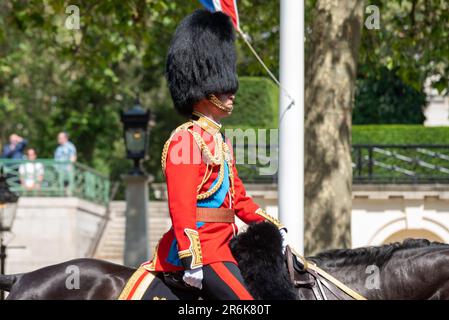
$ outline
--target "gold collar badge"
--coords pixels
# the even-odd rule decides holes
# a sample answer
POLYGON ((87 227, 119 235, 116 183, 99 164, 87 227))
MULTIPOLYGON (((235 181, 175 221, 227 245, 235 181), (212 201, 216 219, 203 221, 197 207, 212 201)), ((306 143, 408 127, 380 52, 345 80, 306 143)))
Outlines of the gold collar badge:
POLYGON ((214 135, 219 132, 221 128, 221 124, 218 123, 199 112, 195 111, 193 111, 192 116, 192 121, 195 123, 207 132, 212 135, 214 135))

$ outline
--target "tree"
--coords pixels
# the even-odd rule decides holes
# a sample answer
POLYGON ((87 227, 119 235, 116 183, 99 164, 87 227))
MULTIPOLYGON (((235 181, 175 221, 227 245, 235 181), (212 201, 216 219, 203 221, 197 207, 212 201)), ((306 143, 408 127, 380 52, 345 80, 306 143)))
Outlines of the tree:
POLYGON ((312 23, 312 32, 309 38, 305 75, 305 242, 305 253, 310 254, 329 247, 350 247, 350 226, 352 177, 351 154, 351 117, 356 82, 358 55, 362 29, 363 9, 363 1, 317 0, 312 23))
POLYGON ((80 29, 68 30, 64 21, 69 17, 66 8, 72 3, 68 1, 52 0, 43 2, 10 0, 0 2, 0 120, 4 120, 0 132, 0 142, 5 142, 9 133, 16 131, 30 140, 30 144, 37 147, 40 157, 51 157, 56 144, 55 135, 60 130, 67 130, 78 147, 80 161, 93 166, 106 173, 110 172, 109 168, 118 161, 126 165, 122 148, 121 124, 118 116, 119 110, 131 106, 135 97, 139 92, 143 106, 157 109, 160 101, 169 102, 163 79, 165 54, 171 36, 180 18, 201 5, 194 2, 184 4, 168 1, 79 1, 80 29))

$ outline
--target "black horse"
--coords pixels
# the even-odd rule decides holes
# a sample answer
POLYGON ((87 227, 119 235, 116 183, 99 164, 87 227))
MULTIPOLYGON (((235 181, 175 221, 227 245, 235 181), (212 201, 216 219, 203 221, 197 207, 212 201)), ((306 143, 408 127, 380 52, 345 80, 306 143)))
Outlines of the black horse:
MULTIPOLYGON (((449 245, 421 240, 411 240, 377 247, 369 247, 357 249, 347 249, 326 251, 308 259, 339 280, 368 299, 449 299, 449 245)), ((76 299, 80 300, 95 299, 117 299, 128 280, 136 269, 94 259, 77 259, 50 266, 28 273, 0 276, 0 289, 10 292, 7 299, 76 299), (67 286, 68 270, 74 267, 79 271, 79 288, 71 288, 67 286)), ((249 227, 247 231, 241 234, 231 242, 231 249, 238 262, 249 290, 256 299, 298 299, 298 290, 290 279, 284 256, 281 252, 281 240, 278 231, 267 223, 260 223, 249 227)), ((332 293, 325 288, 329 298, 333 299, 332 293)))

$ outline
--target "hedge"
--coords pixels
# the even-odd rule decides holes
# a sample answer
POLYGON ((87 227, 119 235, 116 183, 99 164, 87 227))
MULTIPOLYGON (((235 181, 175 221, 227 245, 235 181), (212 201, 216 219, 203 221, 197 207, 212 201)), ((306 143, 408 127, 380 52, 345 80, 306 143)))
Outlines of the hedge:
POLYGON ((239 77, 239 90, 236 96, 234 107, 235 114, 223 120, 222 122, 225 128, 262 128, 269 129, 278 127, 278 108, 279 92, 277 87, 273 82, 266 78, 260 77, 239 77))
POLYGON ((385 68, 377 70, 370 70, 369 74, 365 76, 359 75, 356 85, 355 103, 352 118, 354 124, 422 124, 425 119, 423 112, 423 107, 426 103, 426 93, 422 90, 417 90, 403 82, 394 70, 389 70, 385 68))
POLYGON ((449 127, 426 127, 422 125, 353 125, 352 130, 352 144, 449 144, 449 127))

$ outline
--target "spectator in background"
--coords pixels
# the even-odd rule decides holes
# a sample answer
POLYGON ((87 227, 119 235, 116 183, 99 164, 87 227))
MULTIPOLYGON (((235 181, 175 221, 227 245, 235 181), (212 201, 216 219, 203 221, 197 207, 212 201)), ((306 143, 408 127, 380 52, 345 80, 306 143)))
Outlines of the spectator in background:
MULTIPOLYGON (((9 136, 9 144, 5 144, 3 148, 2 157, 3 158, 11 160, 24 160, 24 155, 23 153, 28 141, 18 135, 14 133, 9 136)), ((6 163, 5 168, 7 173, 6 175, 9 185, 19 185, 20 182, 19 179, 18 165, 15 163, 6 163)))
POLYGON ((69 137, 67 133, 65 132, 60 132, 57 137, 57 140, 59 145, 56 149, 54 155, 54 159, 57 161, 65 161, 76 162, 77 156, 76 148, 75 147, 73 143, 69 141, 69 137))
POLYGON ((24 154, 23 153, 25 148, 27 144, 27 140, 16 134, 11 134, 9 138, 10 143, 5 145, 3 149, 2 156, 2 158, 20 160, 24 158, 24 154))
POLYGON ((42 163, 36 162, 37 156, 36 150, 32 148, 28 148, 26 152, 28 162, 21 164, 19 168, 20 178, 21 184, 25 190, 29 191, 32 190, 36 190, 40 189, 44 176, 44 167, 42 163))
MULTIPOLYGON (((69 135, 65 132, 60 132, 57 137, 58 144, 59 144, 55 151, 54 156, 55 161, 62 162, 69 162, 74 163, 77 159, 77 154, 76 149, 73 143, 69 141, 69 135)), ((62 181, 65 188, 65 192, 67 196, 71 196, 74 185, 74 170, 72 164, 66 165, 57 165, 58 170, 62 181)))

